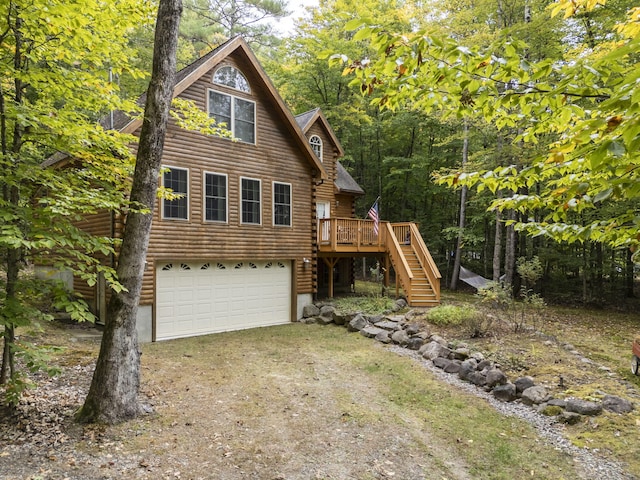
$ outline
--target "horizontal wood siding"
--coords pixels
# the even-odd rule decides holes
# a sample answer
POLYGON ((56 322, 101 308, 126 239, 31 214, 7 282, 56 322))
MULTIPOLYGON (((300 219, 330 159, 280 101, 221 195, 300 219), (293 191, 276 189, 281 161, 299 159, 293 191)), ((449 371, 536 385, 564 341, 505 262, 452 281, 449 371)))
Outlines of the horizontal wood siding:
POLYGON ((256 144, 252 145, 200 134, 179 129, 172 119, 168 128, 163 155, 163 165, 188 169, 189 180, 189 220, 163 220, 160 201, 156 206, 148 253, 148 265, 145 271, 141 304, 153 303, 154 274, 156 263, 168 260, 198 260, 223 259, 227 260, 270 259, 296 260, 297 293, 309 293, 313 292, 312 269, 303 265, 302 259, 313 256, 313 233, 310 212, 314 211, 312 170, 308 160, 303 157, 290 132, 286 130, 275 105, 254 77, 250 75, 251 70, 240 61, 224 63, 234 65, 244 73, 253 89, 249 94, 211 84, 212 71, 203 76, 182 93, 181 97, 194 101, 201 108, 205 109, 208 88, 256 101, 256 144), (226 174, 228 181, 228 221, 224 224, 204 221, 203 204, 203 176, 205 172, 226 174), (261 180, 261 226, 241 225, 240 177, 248 177, 261 180), (292 184, 292 227, 273 226, 273 181, 292 184))
POLYGON ((336 217, 341 218, 355 218, 355 201, 353 196, 349 195, 341 194, 337 194, 336 197, 337 204, 336 209, 336 217))
MULTIPOLYGON (((99 213, 85 217, 84 219, 76 224, 78 228, 93 236, 100 237, 111 237, 113 233, 112 228, 112 212, 104 211, 99 213)), ((83 280, 74 276, 74 293, 81 295, 84 299, 88 300, 91 306, 96 307, 93 304, 96 294, 96 286, 90 286, 83 280)), ((111 265, 112 260, 110 256, 100 255, 96 257, 105 265, 111 265)))
POLYGON ((334 184, 336 177, 336 171, 337 151, 331 138, 319 122, 317 122, 310 127, 306 133, 307 139, 314 135, 321 137, 322 143, 322 162, 328 176, 328 180, 326 180, 317 187, 317 198, 318 202, 330 202, 330 216, 336 216, 335 186, 334 184))

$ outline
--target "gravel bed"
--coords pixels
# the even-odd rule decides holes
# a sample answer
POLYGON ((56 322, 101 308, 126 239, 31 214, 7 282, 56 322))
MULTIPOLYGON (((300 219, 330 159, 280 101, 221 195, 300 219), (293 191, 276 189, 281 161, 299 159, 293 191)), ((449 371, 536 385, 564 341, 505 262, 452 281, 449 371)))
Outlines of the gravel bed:
POLYGON ((446 373, 434 366, 432 362, 424 358, 415 351, 395 345, 389 347, 391 351, 404 356, 411 357, 441 380, 474 395, 484 399, 501 414, 519 418, 526 421, 534 427, 539 435, 550 445, 570 455, 582 471, 583 479, 594 480, 632 480, 638 478, 626 472, 621 464, 611 461, 599 455, 597 451, 578 447, 570 443, 563 435, 563 427, 551 418, 540 414, 530 407, 518 402, 501 402, 497 400, 488 392, 460 379, 457 375, 446 373))

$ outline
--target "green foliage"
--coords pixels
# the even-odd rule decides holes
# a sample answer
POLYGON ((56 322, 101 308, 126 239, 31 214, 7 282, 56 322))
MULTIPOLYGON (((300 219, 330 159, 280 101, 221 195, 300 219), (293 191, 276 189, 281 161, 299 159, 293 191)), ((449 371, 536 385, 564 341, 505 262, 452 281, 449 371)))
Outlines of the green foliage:
POLYGON ((359 312, 372 315, 379 314, 390 310, 394 303, 394 300, 388 297, 380 295, 370 295, 372 296, 360 297, 344 297, 335 299, 334 304, 339 311, 346 312, 359 312))
POLYGON ((430 309, 427 315, 429 322, 439 326, 451 326, 460 325, 463 323, 468 321, 479 313, 476 309, 468 305, 461 306, 449 305, 443 305, 430 309))
POLYGON ((36 347, 20 343, 15 336, 16 328, 50 318, 44 296, 50 296, 54 305, 78 320, 93 320, 85 303, 73 300, 59 287, 26 274, 26 266, 45 264, 56 270, 72 271, 76 277, 93 286, 100 273, 115 290, 121 288, 111 268, 101 265, 99 259, 114 254, 117 243, 107 235, 103 237, 90 236, 77 227, 81 218, 101 212, 111 212, 114 217, 142 207, 128 204, 127 196, 133 161, 128 145, 133 137, 105 129, 96 122, 106 113, 116 110, 134 112, 138 109, 132 100, 122 97, 117 83, 109 80, 110 74, 140 78, 142 74, 128 60, 136 57, 127 35, 151 21, 152 4, 121 0, 106 3, 98 0, 69 1, 49 0, 3 2, 0 8, 0 47, 7 54, 0 58, 0 185, 0 286, 0 325, 4 330, 3 336, 5 353, 0 371, 0 383, 8 383, 7 395, 19 395, 25 385, 17 368, 21 363, 30 369, 47 367, 36 347))

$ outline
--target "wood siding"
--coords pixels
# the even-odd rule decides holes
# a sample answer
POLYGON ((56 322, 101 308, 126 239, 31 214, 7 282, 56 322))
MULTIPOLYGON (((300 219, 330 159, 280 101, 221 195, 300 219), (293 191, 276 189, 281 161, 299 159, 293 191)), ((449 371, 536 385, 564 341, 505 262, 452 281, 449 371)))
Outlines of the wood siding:
POLYGON ((206 110, 208 88, 254 101, 256 105, 256 145, 248 144, 182 130, 172 120, 168 128, 163 155, 163 165, 187 169, 189 189, 189 220, 172 220, 162 219, 161 201, 156 205, 140 304, 153 304, 155 267, 158 262, 183 259, 196 260, 219 259, 229 260, 268 259, 296 260, 296 293, 313 293, 312 269, 304 266, 303 258, 313 256, 313 233, 310 213, 314 211, 312 170, 288 132, 284 128, 281 116, 258 80, 249 74, 252 70, 247 65, 229 60, 223 64, 236 66, 244 73, 251 87, 251 95, 211 83, 214 69, 204 75, 180 95, 206 110), (203 178, 205 171, 227 175, 228 218, 225 224, 204 221, 203 198, 203 178), (261 180, 261 225, 241 225, 240 186, 241 176, 261 180), (273 226, 273 181, 291 184, 292 208, 292 227, 273 226))

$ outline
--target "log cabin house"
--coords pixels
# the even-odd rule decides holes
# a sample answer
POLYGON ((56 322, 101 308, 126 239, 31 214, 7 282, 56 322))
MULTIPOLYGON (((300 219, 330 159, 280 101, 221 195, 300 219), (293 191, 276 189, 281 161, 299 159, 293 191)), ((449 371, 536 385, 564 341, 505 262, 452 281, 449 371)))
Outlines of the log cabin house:
MULTIPOLYGON (((138 330, 140 341, 153 341, 285 323, 301 318, 303 308, 321 291, 330 296, 353 285, 354 257, 377 255, 388 269, 393 265, 410 305, 433 305, 439 302, 439 274, 415 224, 379 224, 379 234, 374 234, 374 221, 355 219, 355 198, 365 193, 338 161, 344 151, 325 117, 319 109, 294 117, 242 37, 235 37, 177 73, 174 95, 194 102, 232 131, 236 141, 180 129, 171 118, 164 146, 162 185, 183 196, 175 200, 159 199, 155 209, 138 316, 138 330)), ((83 228, 97 235, 121 236, 124 221, 106 213, 85 219, 83 228)), ((103 322, 108 289, 102 280, 94 288, 75 280, 73 288, 87 300, 103 322)), ((117 113, 111 127, 138 135, 142 121, 117 113)))

